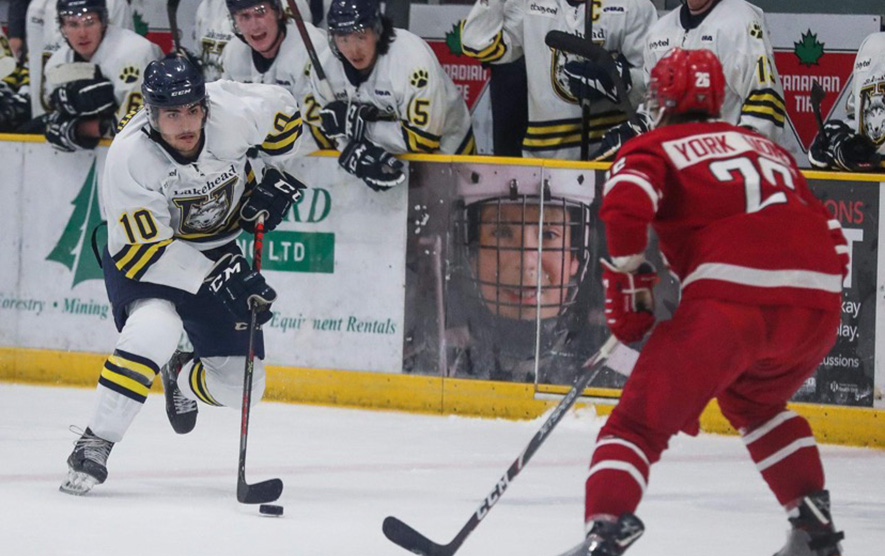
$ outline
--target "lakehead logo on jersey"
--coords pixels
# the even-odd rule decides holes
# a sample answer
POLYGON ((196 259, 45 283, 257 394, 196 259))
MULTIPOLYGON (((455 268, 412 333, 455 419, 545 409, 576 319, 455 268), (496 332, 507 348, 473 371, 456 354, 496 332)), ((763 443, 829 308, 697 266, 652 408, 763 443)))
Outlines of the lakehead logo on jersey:
POLYGON ((790 121, 792 129, 803 149, 807 151, 817 132, 817 126, 810 97, 810 91, 815 81, 823 87, 826 94, 821 104, 821 112, 825 120, 835 106, 838 98, 847 84, 852 70, 855 52, 847 51, 826 50, 826 44, 818 39, 818 32, 808 29, 793 41, 793 48, 774 48, 775 63, 783 85, 785 105, 790 121))
POLYGON ((93 233, 97 246, 106 245, 107 230, 102 221, 98 200, 96 163, 94 160, 78 193, 72 203, 74 209, 58 241, 46 260, 59 262, 72 271, 73 277, 72 287, 86 280, 103 279, 103 274, 92 251, 93 233))
POLYGON ((214 188, 207 194, 173 199, 180 212, 180 220, 178 233, 179 237, 190 238, 214 234, 224 227, 235 214, 229 215, 233 199, 234 186, 240 179, 233 167, 214 180, 221 185, 209 184, 214 188))
POLYGON ((860 132, 865 135, 877 145, 881 145, 885 144, 885 80, 881 80, 876 83, 861 88, 860 93, 860 110, 861 116, 860 125, 861 127, 860 132))

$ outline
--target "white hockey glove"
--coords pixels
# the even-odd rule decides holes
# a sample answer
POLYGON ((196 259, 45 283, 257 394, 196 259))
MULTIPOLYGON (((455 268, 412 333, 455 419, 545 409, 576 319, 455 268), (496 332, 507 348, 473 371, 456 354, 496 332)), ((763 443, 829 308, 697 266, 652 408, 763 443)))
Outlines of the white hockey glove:
POLYGON ((299 201, 306 186, 296 178, 287 173, 270 167, 265 173, 261 182, 254 187, 240 210, 240 226, 250 233, 255 233, 255 223, 260 215, 264 214, 264 226, 266 231, 271 231, 279 225, 293 204, 299 201))
MULTIPOLYGON (((615 104, 619 102, 616 85, 613 77, 599 64, 590 60, 575 60, 564 64, 563 73, 567 79, 570 92, 579 100, 599 101, 605 99, 615 104)), ((632 81, 630 70, 630 66, 623 54, 619 54, 614 61, 618 74, 617 78, 623 81, 626 92, 631 91, 632 81)))
POLYGON ((385 191, 405 181, 405 175, 402 170, 403 163, 380 147, 368 141, 351 141, 340 154, 339 163, 345 171, 361 179, 374 191, 385 191))

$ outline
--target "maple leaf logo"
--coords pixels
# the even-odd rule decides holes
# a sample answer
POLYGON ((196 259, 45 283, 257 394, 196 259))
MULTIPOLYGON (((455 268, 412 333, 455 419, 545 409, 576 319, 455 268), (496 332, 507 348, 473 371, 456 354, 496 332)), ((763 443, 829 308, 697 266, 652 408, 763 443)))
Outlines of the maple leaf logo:
POLYGON ((146 36, 149 31, 149 27, 147 23, 144 19, 141 13, 134 11, 133 14, 133 30, 138 34, 142 36, 146 36))
POLYGON ((801 65, 809 66, 818 65, 819 59, 823 56, 825 43, 822 43, 817 40, 817 35, 812 33, 810 29, 805 33, 803 33, 801 42, 794 42, 794 52, 798 58, 801 65))
POLYGON ((451 30, 445 34, 446 44, 452 54, 459 56, 463 53, 461 39, 461 27, 463 20, 454 24, 451 30))

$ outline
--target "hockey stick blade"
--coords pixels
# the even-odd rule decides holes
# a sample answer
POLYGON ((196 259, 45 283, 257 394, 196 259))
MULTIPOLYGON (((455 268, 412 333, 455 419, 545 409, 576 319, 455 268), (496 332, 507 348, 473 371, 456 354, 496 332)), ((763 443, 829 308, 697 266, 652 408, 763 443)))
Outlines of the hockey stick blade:
POLYGON ((237 482, 237 501, 244 504, 261 504, 275 501, 280 498, 283 488, 283 482, 279 479, 271 479, 250 485, 243 480, 237 482))
POLYGON ((457 534, 447 545, 440 545, 431 541, 411 527, 393 516, 386 517, 382 525, 382 531, 390 541, 415 554, 426 556, 452 556, 461 546, 466 539, 478 526, 504 494, 510 484, 522 470, 587 386, 599 373, 616 347, 621 344, 612 335, 596 353, 583 366, 572 387, 550 414, 522 452, 511 465, 457 534))
POLYGON ((415 554, 423 556, 451 556, 458 547, 452 547, 452 543, 445 546, 435 543, 404 522, 393 516, 389 516, 384 519, 382 527, 383 532, 390 541, 415 554))

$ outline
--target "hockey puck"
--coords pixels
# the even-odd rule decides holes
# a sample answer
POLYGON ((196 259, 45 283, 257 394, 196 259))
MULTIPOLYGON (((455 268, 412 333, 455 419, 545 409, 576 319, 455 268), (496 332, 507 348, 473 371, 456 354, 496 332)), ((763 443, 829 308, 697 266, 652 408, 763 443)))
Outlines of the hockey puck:
POLYGON ((259 508, 259 512, 264 515, 273 516, 282 516, 284 510, 283 506, 278 505, 266 504, 261 504, 259 508))

